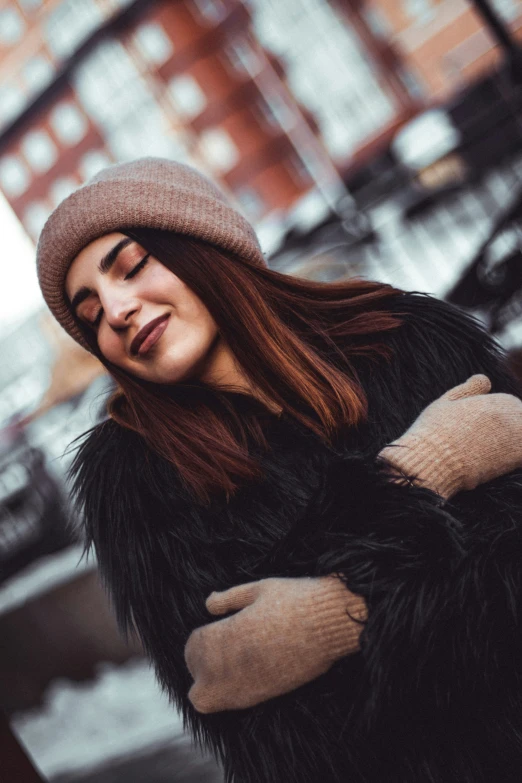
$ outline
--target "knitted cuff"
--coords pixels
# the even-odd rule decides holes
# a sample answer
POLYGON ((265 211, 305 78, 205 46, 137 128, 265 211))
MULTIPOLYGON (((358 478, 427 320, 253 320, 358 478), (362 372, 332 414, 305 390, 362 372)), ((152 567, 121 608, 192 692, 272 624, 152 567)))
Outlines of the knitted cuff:
POLYGON ((351 593, 339 577, 333 575, 322 578, 322 585, 314 597, 312 611, 315 615, 316 624, 322 643, 323 649, 328 652, 331 660, 335 661, 344 656, 360 650, 359 638, 367 618, 367 607, 363 597, 351 593))
POLYGON ((413 434, 407 434, 385 447, 378 455, 395 468, 402 474, 412 478, 414 482, 430 489, 444 498, 448 499, 457 493, 462 487, 462 479, 463 467, 443 438, 434 433, 421 438, 413 434))

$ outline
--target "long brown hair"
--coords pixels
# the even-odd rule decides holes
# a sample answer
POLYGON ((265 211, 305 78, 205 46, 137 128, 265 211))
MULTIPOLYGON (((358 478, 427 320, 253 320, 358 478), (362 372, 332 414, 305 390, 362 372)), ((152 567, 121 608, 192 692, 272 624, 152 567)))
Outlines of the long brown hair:
MULTIPOLYGON (((295 277, 258 266, 194 238, 152 228, 121 229, 181 279, 204 303, 246 377, 259 393, 329 442, 342 427, 353 427, 367 417, 367 399, 350 359, 357 355, 389 359, 389 348, 374 337, 399 326, 402 320, 386 309, 386 300, 398 292, 392 286, 356 279, 325 283, 295 277)), ((232 495, 242 481, 259 476, 260 468, 247 449, 247 434, 252 434, 258 443, 266 443, 255 417, 240 417, 224 390, 196 381, 165 385, 152 383, 138 378, 108 362, 99 351, 94 333, 76 318, 90 346, 119 385, 108 404, 109 415, 121 425, 139 433, 151 447, 172 463, 195 498, 206 504, 217 490, 232 495)))

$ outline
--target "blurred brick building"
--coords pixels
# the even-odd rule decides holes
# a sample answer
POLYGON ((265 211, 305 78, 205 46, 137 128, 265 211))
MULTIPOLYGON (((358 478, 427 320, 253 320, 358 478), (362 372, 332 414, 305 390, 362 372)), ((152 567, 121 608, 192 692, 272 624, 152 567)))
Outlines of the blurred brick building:
MULTIPOLYGON (((485 27, 483 20, 470 0, 403 0, 399 3, 386 0, 338 0, 357 9, 377 40, 381 40, 380 48, 384 50, 391 48, 408 75, 407 79, 414 80, 419 95, 424 101, 443 100, 500 63, 503 55, 491 34, 485 27)), ((518 0, 490 0, 491 7, 517 38, 522 38, 522 2, 518 0)))
MULTIPOLYGON (((383 146, 400 126, 435 101, 440 101, 498 61, 498 50, 471 4, 465 0, 406 0, 394 3, 378 0, 287 0, 283 3, 272 0, 155 0, 4 0, 0 7, 0 187, 34 241, 50 211, 66 195, 105 164, 146 154, 157 154, 193 163, 219 181, 257 227, 270 216, 286 214, 314 190, 330 205, 343 193, 342 176, 383 146)), ((522 23, 522 3, 517 0, 497 0, 493 4, 515 31, 522 23)))
POLYGON ((101 167, 113 162, 153 153, 193 163, 221 182, 254 223, 275 210, 286 211, 318 181, 336 184, 337 175, 314 118, 289 90, 280 60, 262 47, 254 33, 248 8, 238 0, 179 0, 175 2, 125 2, 121 0, 22 0, 0 4, 0 186, 28 232, 35 241, 47 215, 58 202, 101 167))

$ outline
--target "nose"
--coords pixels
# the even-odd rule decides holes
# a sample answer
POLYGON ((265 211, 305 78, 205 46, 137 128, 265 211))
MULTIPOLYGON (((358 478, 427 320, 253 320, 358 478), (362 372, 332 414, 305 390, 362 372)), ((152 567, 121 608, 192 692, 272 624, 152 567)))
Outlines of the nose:
POLYGON ((130 325, 133 317, 140 311, 141 307, 139 300, 134 297, 111 296, 107 298, 106 302, 102 302, 102 304, 108 324, 115 330, 120 330, 130 325))

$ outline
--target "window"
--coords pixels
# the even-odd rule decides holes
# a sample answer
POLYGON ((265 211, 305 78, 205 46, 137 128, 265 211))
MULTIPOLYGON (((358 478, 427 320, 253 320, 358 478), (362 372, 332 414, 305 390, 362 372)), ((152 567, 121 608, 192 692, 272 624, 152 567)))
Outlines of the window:
POLYGON ((62 177, 55 180, 50 189, 50 193, 51 199, 55 207, 75 190, 77 189, 77 184, 73 178, 69 177, 62 177))
POLYGON ((492 4, 494 9, 501 17, 505 21, 509 22, 518 16, 522 11, 520 0, 493 0, 492 4))
POLYGON ((258 99, 256 102, 256 107, 266 124, 271 128, 288 130, 296 124, 296 113, 289 106, 285 99, 281 95, 273 94, 258 99))
POLYGON ((165 153, 165 157, 170 158, 176 161, 187 163, 194 166, 194 162, 191 158, 189 150, 189 144, 185 133, 177 131, 171 132, 169 134, 165 134, 165 140, 168 145, 168 152, 165 153))
POLYGON ((315 151, 306 148, 302 148, 297 157, 300 157, 305 168, 309 173, 312 178, 320 179, 322 174, 324 173, 321 163, 321 161, 315 151))
POLYGON ((242 38, 237 38, 228 42, 223 51, 226 57, 236 72, 253 76, 257 74, 261 70, 262 62, 260 55, 246 39, 242 38))
POLYGON ((418 116, 402 127, 394 137, 391 146, 393 153, 400 162, 413 168, 421 169, 454 151, 461 141, 460 133, 453 123, 450 115, 443 109, 431 109, 418 116))
POLYGON ((432 0, 403 0, 404 11, 414 24, 425 24, 431 21, 435 17, 435 12, 432 0))
POLYGON ((215 128, 204 131, 200 136, 199 141, 200 151, 210 166, 217 172, 224 173, 230 170, 236 163, 240 159, 239 150, 228 133, 223 129, 219 128, 215 128))
POLYGON ((40 173, 46 172, 55 162, 57 158, 57 151, 55 146, 48 134, 42 130, 29 132, 20 144, 25 157, 35 172, 40 173))
POLYGON ((285 166, 291 175, 293 180, 298 186, 302 186, 304 184, 310 184, 312 177, 306 164, 300 155, 296 154, 291 154, 285 161, 285 166))
POLYGON ((19 0, 19 2, 24 11, 31 12, 36 10, 42 6, 44 0, 19 0))
POLYGON ((23 216, 23 222, 33 239, 36 240, 46 221, 50 213, 50 209, 42 202, 32 202, 26 209, 23 216))
POLYGON ((10 46, 16 43, 21 39, 25 29, 25 24, 21 15, 17 9, 13 7, 8 7, 0 11, 0 43, 6 46, 10 46))
POLYGON ((102 11, 94 0, 64 0, 51 13, 45 25, 45 32, 48 45, 53 54, 59 58, 69 57, 103 21, 102 11))
POLYGON ((27 189, 30 180, 30 176, 27 168, 20 159, 15 156, 9 155, 0 160, 0 186, 6 195, 13 198, 20 196, 27 189))
POLYGON ((174 54, 174 48, 171 40, 160 23, 147 23, 139 26, 134 36, 134 40, 143 58, 150 64, 159 66, 166 62, 174 54))
POLYGON ((163 157, 170 157, 171 148, 170 129, 167 124, 165 116, 152 97, 149 97, 127 121, 112 129, 106 136, 106 145, 116 160, 126 160, 149 155, 163 157))
POLYGON ((101 170, 111 164, 111 161, 107 154, 100 150, 92 150, 84 154, 80 162, 79 171, 83 182, 90 179, 101 170))
POLYGON ((277 130, 281 127, 279 122, 275 114, 266 100, 262 96, 256 100, 253 108, 258 116, 262 119, 264 125, 277 130))
POLYGON ((170 145, 169 134, 171 130, 164 112, 151 92, 147 81, 140 73, 135 62, 119 42, 112 40, 100 44, 75 71, 74 84, 79 102, 94 124, 102 130, 106 148, 112 160, 126 160, 147 154, 168 156, 170 145))
POLYGON ((192 0, 192 6, 195 10, 197 15, 207 21, 217 24, 227 15, 227 10, 223 0, 192 0))
POLYGON ((6 85, 0 88, 0 116, 1 120, 4 124, 17 117, 23 110, 27 102, 26 96, 21 89, 10 85, 6 85))
POLYGON ((43 55, 35 55, 24 66, 22 70, 23 78, 27 89, 29 93, 33 94, 43 89, 53 79, 54 69, 50 61, 46 59, 43 55))
MULTIPOLYGON (((333 4, 320 0, 306 0, 306 13, 303 13, 303 3, 269 2, 255 2, 256 31, 263 48, 272 51, 285 62, 287 79, 291 94, 317 119, 325 145, 334 161, 346 160, 366 138, 377 133, 393 120, 398 110, 393 94, 379 82, 373 63, 356 32, 348 25, 342 24, 333 4), (298 6, 302 12, 296 15, 298 6)), ((386 15, 389 4, 380 3, 386 15)), ((358 3, 361 8, 370 4, 358 3)), ((299 112, 297 108, 296 113, 299 122, 299 112)))
POLYGON ((135 117, 140 108, 150 99, 150 89, 127 51, 119 42, 112 40, 101 44, 78 66, 73 77, 76 93, 80 104, 89 117, 107 133, 123 124, 130 117, 135 117))
POLYGON ((426 91, 422 83, 418 74, 414 74, 410 68, 402 68, 397 71, 399 77, 406 88, 410 96, 415 100, 423 100, 426 96, 426 91))
POLYGON ((168 84, 168 92, 178 113, 186 118, 192 118, 200 114, 207 104, 206 96, 197 81, 188 74, 171 79, 168 84))
POLYGON ((377 38, 385 40, 389 39, 393 34, 393 28, 385 14, 384 10, 382 8, 375 6, 368 7, 363 7, 362 12, 364 18, 373 35, 377 38))
POLYGON ((78 144, 87 132, 88 125, 85 117, 74 104, 65 102, 56 106, 52 111, 50 115, 50 123, 58 139, 66 145, 71 146, 78 144))
POLYGON ((267 207, 258 192, 251 187, 243 187, 234 193, 247 217, 248 218, 253 221, 260 219, 267 207))

